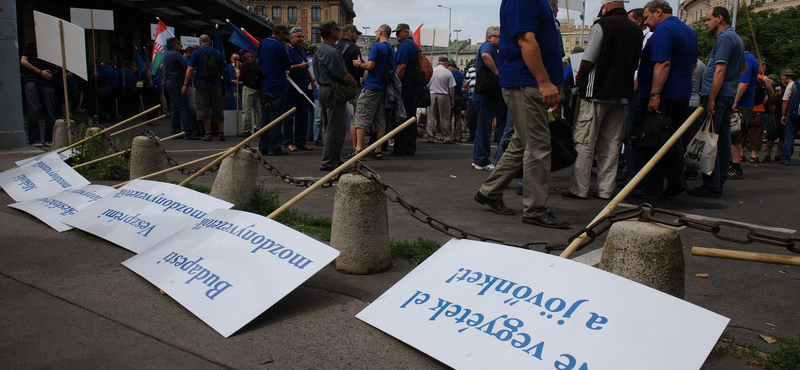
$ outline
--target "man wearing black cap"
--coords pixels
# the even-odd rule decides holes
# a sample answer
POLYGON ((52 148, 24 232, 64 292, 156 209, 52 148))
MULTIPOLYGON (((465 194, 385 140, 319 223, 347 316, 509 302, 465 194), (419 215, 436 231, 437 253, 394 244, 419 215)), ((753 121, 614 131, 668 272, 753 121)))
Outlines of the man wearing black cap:
POLYGON ((341 28, 342 35, 335 45, 338 50, 340 50, 346 63, 345 63, 348 73, 352 75, 356 82, 360 85, 364 74, 364 69, 354 68, 352 61, 362 58, 361 50, 356 44, 358 36, 362 35, 353 24, 348 24, 341 28))
POLYGON ((333 43, 338 40, 341 30, 335 21, 327 20, 320 23, 319 27, 323 42, 314 56, 312 63, 314 67, 314 77, 319 86, 319 103, 321 107, 323 126, 325 130, 325 138, 320 168, 323 171, 331 171, 341 164, 341 152, 347 129, 345 119, 345 106, 347 102, 338 98, 334 86, 345 85, 356 88, 357 84, 351 75, 347 72, 346 65, 341 53, 333 43))
MULTIPOLYGON (((408 118, 416 116, 416 107, 415 102, 416 86, 412 80, 412 74, 418 68, 418 54, 420 50, 410 35, 410 28, 408 24, 400 23, 394 31, 399 44, 398 45, 396 55, 396 74, 401 81, 401 93, 404 107, 408 118)), ((416 149, 417 125, 410 125, 402 132, 398 133, 395 137, 395 142, 394 149, 391 154, 395 156, 415 155, 416 149)))

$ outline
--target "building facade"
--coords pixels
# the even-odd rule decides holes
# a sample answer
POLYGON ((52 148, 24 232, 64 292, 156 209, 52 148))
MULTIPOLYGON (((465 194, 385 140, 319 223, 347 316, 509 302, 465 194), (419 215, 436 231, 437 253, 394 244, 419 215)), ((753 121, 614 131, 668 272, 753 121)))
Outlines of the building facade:
MULTIPOLYGON (((708 12, 711 8, 718 6, 726 7, 732 11, 732 4, 729 4, 728 0, 685 0, 681 5, 681 11, 680 18, 686 23, 691 25, 699 20, 705 20, 708 12)), ((800 5, 800 0, 741 0, 740 7, 746 5, 751 5, 757 2, 763 3, 761 7, 756 7, 755 11, 771 9, 778 11, 782 10, 786 8, 800 5)))
POLYGON ((269 0, 237 0, 241 4, 249 8, 254 13, 269 20, 274 24, 286 24, 289 28, 300 27, 307 35, 306 40, 313 44, 319 44, 321 40, 319 25, 322 21, 330 19, 336 21, 339 25, 352 24, 356 15, 353 6, 353 0, 320 1, 312 0, 299 1, 269 0))

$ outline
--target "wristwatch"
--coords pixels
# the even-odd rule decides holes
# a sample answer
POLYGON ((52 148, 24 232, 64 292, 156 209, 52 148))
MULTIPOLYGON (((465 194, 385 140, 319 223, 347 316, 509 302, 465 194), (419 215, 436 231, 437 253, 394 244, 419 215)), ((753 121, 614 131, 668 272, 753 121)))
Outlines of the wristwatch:
POLYGON ((652 92, 651 91, 650 96, 660 96, 660 92, 652 92))

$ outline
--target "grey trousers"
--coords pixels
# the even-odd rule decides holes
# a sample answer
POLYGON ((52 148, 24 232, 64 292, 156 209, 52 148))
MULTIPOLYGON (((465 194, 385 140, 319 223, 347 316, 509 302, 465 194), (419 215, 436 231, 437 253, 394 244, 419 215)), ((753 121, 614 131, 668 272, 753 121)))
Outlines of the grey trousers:
POLYGON ((324 131, 324 143, 321 161, 321 165, 331 167, 338 166, 341 162, 341 154, 344 140, 348 131, 345 117, 346 109, 346 101, 338 101, 335 95, 333 88, 329 86, 319 86, 319 105, 322 107, 321 112, 324 131))
POLYGON ((434 140, 437 126, 442 134, 442 139, 446 140, 450 139, 451 112, 450 95, 446 94, 431 94, 431 105, 428 109, 428 119, 427 132, 429 140, 434 140))
POLYGON ((491 200, 502 200, 503 190, 512 182, 519 169, 523 168, 523 217, 537 217, 550 211, 547 205, 551 163, 551 150, 547 108, 544 104, 538 87, 530 86, 518 88, 503 88, 502 93, 514 123, 515 131, 508 147, 499 161, 496 167, 480 188, 480 192, 491 200))

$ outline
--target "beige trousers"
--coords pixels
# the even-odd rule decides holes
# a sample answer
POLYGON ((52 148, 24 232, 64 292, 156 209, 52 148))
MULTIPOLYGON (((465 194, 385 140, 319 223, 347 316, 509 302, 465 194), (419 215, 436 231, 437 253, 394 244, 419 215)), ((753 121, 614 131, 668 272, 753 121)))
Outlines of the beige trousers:
POLYGON ((618 158, 625 112, 625 104, 601 103, 581 98, 580 105, 573 138, 577 156, 571 177, 569 190, 574 194, 583 197, 588 197, 590 187, 593 158, 596 154, 597 160, 597 195, 604 198, 609 198, 613 195, 618 164, 618 158))
POLYGON ((428 109, 428 124, 426 129, 429 139, 434 140, 437 126, 441 132, 443 140, 449 140, 451 131, 450 127, 451 119, 451 104, 450 95, 446 94, 431 94, 431 105, 428 109))

